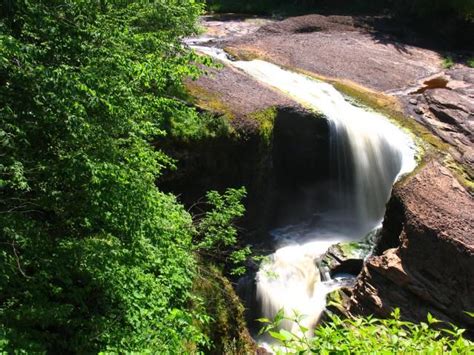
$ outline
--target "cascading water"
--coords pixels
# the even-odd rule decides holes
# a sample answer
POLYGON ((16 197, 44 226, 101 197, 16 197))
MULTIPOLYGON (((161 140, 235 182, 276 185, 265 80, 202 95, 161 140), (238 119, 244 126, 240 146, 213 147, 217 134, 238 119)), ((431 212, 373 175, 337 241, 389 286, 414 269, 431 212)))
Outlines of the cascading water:
MULTIPOLYGON (((415 146, 410 137, 380 114, 355 105, 347 100, 331 85, 300 74, 285 70, 273 64, 261 60, 243 61, 231 61, 223 51, 215 48, 196 46, 195 49, 211 56, 241 70, 262 83, 279 90, 303 105, 322 113, 330 123, 331 159, 334 166, 337 183, 335 187, 335 206, 323 214, 318 215, 317 224, 309 221, 279 229, 272 232, 278 248, 261 267, 256 278, 257 297, 260 304, 262 317, 273 318, 282 307, 288 315, 294 311, 308 316, 303 325, 309 328, 315 324, 324 308, 326 294, 340 285, 333 280, 323 282, 320 278, 320 272, 315 264, 315 260, 323 255, 331 245, 343 241, 358 240, 380 225, 393 183, 402 175, 409 172, 415 168, 415 146)), ((287 322, 283 327, 290 329, 294 325, 287 322)))

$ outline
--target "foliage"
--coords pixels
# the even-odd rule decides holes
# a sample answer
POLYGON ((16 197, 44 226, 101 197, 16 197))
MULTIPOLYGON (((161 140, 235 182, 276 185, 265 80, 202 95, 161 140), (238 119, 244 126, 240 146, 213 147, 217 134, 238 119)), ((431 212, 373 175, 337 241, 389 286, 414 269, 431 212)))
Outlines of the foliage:
POLYGON ((219 12, 253 13, 277 16, 282 15, 293 15, 336 8, 336 9, 350 12, 365 11, 372 11, 382 8, 386 2, 381 0, 377 1, 360 0, 346 1, 341 0, 337 1, 333 0, 207 0, 208 8, 210 11, 219 12))
POLYGON ((471 58, 467 60, 467 64, 469 67, 474 68, 474 58, 471 58))
POLYGON ((209 191, 207 194, 208 206, 210 207, 197 222, 197 230, 200 237, 196 242, 195 249, 200 253, 214 259, 224 265, 230 262, 233 267, 230 273, 237 275, 244 273, 245 269, 241 265, 247 258, 250 254, 250 250, 249 246, 235 250, 238 232, 232 222, 237 218, 243 216, 245 209, 241 201, 245 197, 246 191, 244 187, 239 189, 227 189, 224 194, 220 194, 216 191, 209 191), (224 258, 224 263, 220 259, 224 258))
POLYGON ((439 327, 440 322, 428 313, 427 321, 417 324, 401 320, 399 309, 395 309, 390 319, 377 319, 370 316, 343 319, 335 315, 331 315, 329 320, 316 328, 314 332, 314 337, 307 336, 309 330, 301 324, 303 316, 296 314, 292 317, 286 317, 280 310, 273 321, 264 318, 259 320, 265 325, 261 332, 268 332, 277 343, 275 349, 277 354, 289 353, 308 354, 313 353, 324 354, 343 353, 347 354, 388 353, 432 353, 441 354, 449 351, 455 353, 471 353, 474 349, 474 344, 463 337, 464 330, 452 325, 448 328, 439 327), (278 329, 279 324, 285 320, 293 321, 299 330, 291 332, 283 329, 278 329))
MULTIPOLYGON (((150 142, 163 134, 188 135, 201 134, 203 127, 200 116, 181 100, 183 76, 195 77, 200 72, 192 63, 204 60, 189 52, 180 43, 180 37, 191 33, 203 6, 195 0, 144 1, 3 0, 0 24, 0 211, 0 349, 9 352, 73 352, 86 353, 104 351, 176 352, 189 342, 205 346, 207 341, 198 325, 209 320, 199 309, 190 310, 191 291, 195 270, 193 239, 197 235, 191 217, 174 197, 158 191, 155 182, 163 168, 172 166, 171 160, 158 150, 153 149, 150 142)), ((208 245, 215 232, 227 246, 236 237, 224 226, 237 212, 230 212, 221 217, 217 212, 198 228, 208 245)), ((236 196, 226 195, 228 200, 241 215, 236 196)), ((211 194, 217 204, 219 199, 211 194)))
POLYGON ((455 64, 453 58, 450 56, 448 56, 444 58, 442 62, 442 67, 446 69, 448 69, 452 68, 455 64))
POLYGON ((175 138, 176 141, 183 142, 198 142, 203 140, 230 136, 233 131, 228 119, 224 116, 218 116, 207 112, 203 112, 196 115, 192 115, 181 120, 173 119, 173 123, 168 132, 168 136, 175 138))

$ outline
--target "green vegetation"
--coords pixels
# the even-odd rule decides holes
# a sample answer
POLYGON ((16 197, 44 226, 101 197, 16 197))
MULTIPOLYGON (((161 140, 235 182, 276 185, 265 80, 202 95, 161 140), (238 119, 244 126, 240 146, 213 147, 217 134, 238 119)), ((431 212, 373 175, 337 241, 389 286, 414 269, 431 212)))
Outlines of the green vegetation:
POLYGON ((443 58, 442 65, 443 68, 448 69, 452 68, 455 64, 453 58, 450 56, 446 56, 448 57, 443 58))
POLYGON ((230 108, 226 105, 218 94, 214 92, 211 92, 200 86, 194 82, 186 82, 186 89, 189 96, 189 100, 193 102, 193 104, 202 109, 215 114, 224 116, 226 121, 232 120, 234 118, 234 114, 230 108))
MULTIPOLYGON (((255 345, 251 338, 246 326, 244 312, 244 307, 235 292, 232 285, 227 278, 224 277, 220 269, 214 265, 202 260, 194 284, 193 291, 202 301, 202 305, 212 317, 209 322, 204 324, 202 330, 211 341, 212 345, 212 353, 217 354, 251 354, 255 352, 255 345)), ((187 349, 191 351, 194 349, 187 349)))
MULTIPOLYGON (((164 169, 173 168, 174 162, 155 146, 162 136, 191 141, 228 134, 231 130, 226 119, 199 113, 186 102, 189 97, 183 85, 183 78, 195 78, 202 72, 196 64, 210 64, 209 60, 187 51, 180 43, 181 38, 196 31, 196 21, 204 6, 196 0, 142 1, 28 0, 4 0, 0 21, 0 221, 0 353, 86 353, 109 352, 172 353, 214 351, 243 353, 251 350, 243 319, 243 310, 222 272, 238 274, 244 272, 240 264, 249 256, 249 249, 238 245, 237 232, 232 222, 243 215, 244 189, 229 189, 222 193, 210 191, 201 215, 190 215, 174 196, 158 191, 156 183, 164 169)), ((272 108, 255 114, 266 140, 270 137, 276 110, 272 108)), ((333 328, 348 333, 345 321, 334 319, 333 328)), ((218 112, 225 111, 216 97, 207 98, 218 112)), ((442 341, 443 346, 454 348, 454 344, 442 341)))
POLYGON ((467 60, 467 64, 469 67, 474 68, 474 58, 471 58, 467 60))
POLYGON ((269 107, 269 108, 250 114, 249 117, 259 122, 260 126, 260 133, 267 144, 271 141, 271 136, 272 138, 275 119, 277 115, 277 107, 269 107))
POLYGON ((464 330, 451 325, 447 328, 438 327, 440 322, 429 314, 426 323, 415 324, 401 320, 399 310, 394 310, 391 318, 382 320, 370 317, 363 318, 345 319, 332 315, 329 322, 324 323, 314 331, 314 337, 307 337, 308 329, 301 325, 302 317, 298 315, 286 318, 281 310, 273 321, 263 319, 259 320, 266 324, 261 332, 268 332, 272 338, 276 340, 278 345, 275 349, 277 354, 293 353, 302 354, 316 353, 321 354, 332 354, 336 353, 347 354, 375 354, 418 353, 439 354, 450 352, 457 354, 466 354, 474 352, 474 344, 463 337, 464 330), (296 322, 300 332, 289 332, 283 329, 277 330, 278 326, 284 319, 296 322))
POLYGON ((280 15, 294 15, 306 13, 317 10, 325 10, 332 7, 341 9, 352 12, 361 11, 373 11, 382 8, 383 3, 375 3, 371 1, 364 0, 346 1, 310 0, 221 0, 207 0, 208 10, 215 12, 225 12, 246 13, 277 16, 280 15))
POLYGON ((154 185, 162 170, 173 165, 172 160, 149 144, 161 135, 192 137, 213 132, 212 118, 201 116, 183 101, 182 77, 197 77, 199 70, 191 63, 207 61, 185 50, 179 41, 182 36, 192 33, 202 7, 197 1, 103 1, 55 0, 33 1, 2 1, 0 28, 0 191, 0 352, 53 352, 64 353, 125 352, 129 351, 175 353, 193 344, 196 349, 209 347, 208 338, 202 330, 211 320, 192 292, 197 266, 196 255, 201 252, 220 253, 220 247, 230 251, 236 232, 230 225, 234 217, 241 215, 243 190, 230 190, 223 195, 209 193, 210 206, 203 219, 194 220, 172 196, 161 192, 154 185))

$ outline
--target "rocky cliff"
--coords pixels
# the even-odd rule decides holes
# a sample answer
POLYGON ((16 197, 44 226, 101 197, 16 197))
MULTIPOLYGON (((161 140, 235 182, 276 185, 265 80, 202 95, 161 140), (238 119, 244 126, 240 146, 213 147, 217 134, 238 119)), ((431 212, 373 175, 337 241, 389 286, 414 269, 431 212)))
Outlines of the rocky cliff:
POLYGON ((400 307, 403 317, 413 321, 425 320, 428 311, 440 319, 458 324, 469 329, 474 328, 474 319, 468 316, 464 311, 474 311, 474 200, 451 174, 449 170, 433 160, 403 183, 395 187, 387 209, 381 238, 377 247, 379 255, 371 257, 365 265, 352 292, 349 308, 351 314, 374 314, 378 316, 388 316, 394 307, 400 307))

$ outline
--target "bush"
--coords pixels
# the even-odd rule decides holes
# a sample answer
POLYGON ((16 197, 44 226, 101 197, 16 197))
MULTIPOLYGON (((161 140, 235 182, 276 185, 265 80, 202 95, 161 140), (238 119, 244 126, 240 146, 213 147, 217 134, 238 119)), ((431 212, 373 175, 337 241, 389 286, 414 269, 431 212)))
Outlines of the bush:
POLYGON ((275 348, 277 354, 289 353, 308 354, 312 353, 327 354, 342 353, 346 354, 407 353, 430 353, 438 354, 449 352, 464 354, 472 353, 474 349, 474 343, 463 338, 464 330, 452 325, 448 328, 441 328, 437 326, 438 321, 428 313, 427 322, 416 324, 401 320, 399 311, 397 308, 389 319, 378 319, 371 317, 357 317, 353 319, 343 319, 334 315, 326 322, 316 328, 313 338, 306 336, 309 330, 301 325, 302 316, 285 317, 281 310, 274 320, 263 319, 259 320, 267 325, 261 331, 269 332, 270 336, 277 341, 275 348), (285 319, 295 322, 299 327, 299 332, 289 332, 283 329, 277 330, 279 323, 285 319))

